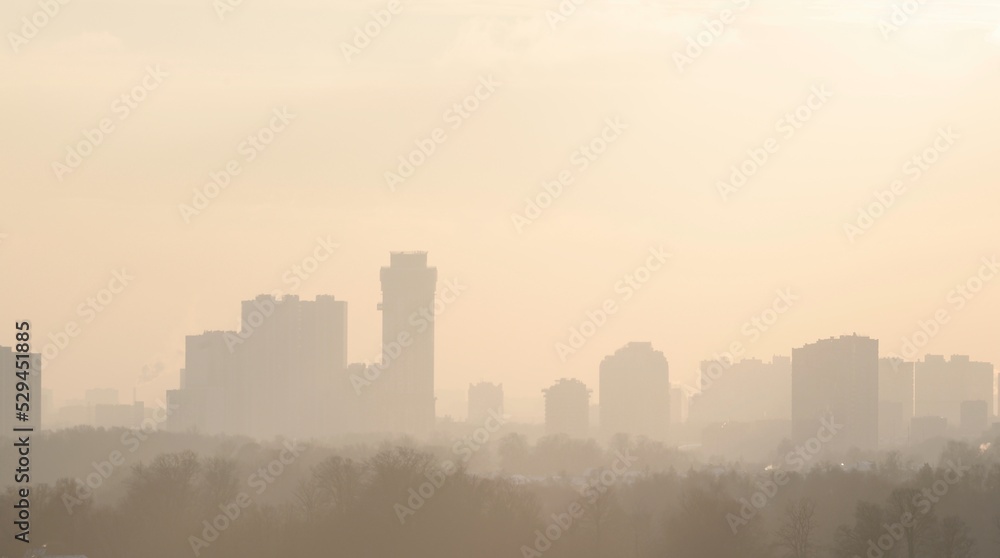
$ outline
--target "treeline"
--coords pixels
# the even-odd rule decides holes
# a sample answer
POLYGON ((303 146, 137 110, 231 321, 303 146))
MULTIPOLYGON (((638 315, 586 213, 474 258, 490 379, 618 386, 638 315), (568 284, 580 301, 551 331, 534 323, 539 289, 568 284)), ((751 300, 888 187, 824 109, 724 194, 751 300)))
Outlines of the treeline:
MULTIPOLYGON (((32 547, 45 545, 49 554, 83 554, 93 558, 262 557, 312 555, 382 557, 487 557, 620 558, 637 557, 722 558, 897 557, 960 558, 1000 556, 1000 445, 948 442, 934 464, 913 463, 896 453, 886 454, 869 468, 849 468, 828 459, 802 471, 712 465, 660 466, 678 459, 674 451, 646 441, 619 437, 607 447, 563 438, 543 439, 533 445, 509 434, 480 449, 502 464, 501 471, 474 471, 476 455, 461 445, 424 448, 400 446, 327 448, 288 441, 192 444, 205 451, 177 450, 129 463, 121 447, 101 447, 86 476, 35 485, 32 490, 32 547), (562 460, 566 473, 541 477, 532 473, 540 458, 562 460), (108 493, 113 478, 119 487, 108 493), (122 450, 122 460, 109 457, 122 450)), ((0 541, 0 556, 22 557, 26 546, 9 538, 0 541)), ((0 507, 11 515, 17 496, 7 488, 0 507)))

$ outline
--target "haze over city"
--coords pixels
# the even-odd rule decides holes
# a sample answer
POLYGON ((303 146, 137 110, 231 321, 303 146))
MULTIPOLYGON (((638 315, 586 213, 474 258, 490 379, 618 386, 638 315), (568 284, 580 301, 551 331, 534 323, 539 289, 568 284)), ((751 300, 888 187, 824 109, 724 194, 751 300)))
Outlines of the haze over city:
POLYGON ((6 263, 0 307, 0 408, 0 558, 152 558, 305 555, 542 557, 977 558, 1000 553, 1000 342, 999 174, 993 156, 1000 122, 1000 0, 90 0, 11 0, 1 17, 0 160, 5 182, 0 218, 0 258, 6 263))
MULTIPOLYGON (((3 51, 8 132, 1 146, 10 206, 0 221, 7 261, 30 261, 34 273, 8 275, 6 286, 20 295, 0 301, 4 315, 29 315, 45 335, 80 321, 82 335, 46 367, 67 399, 95 386, 132 390, 143 367, 164 361, 162 376, 138 386, 140 399, 151 399, 177 382, 184 334, 235 327, 234 303, 289 286, 281 276, 312 253, 321 237, 339 247, 299 288, 296 295, 332 294, 350 304, 349 352, 353 361, 379 353, 377 270, 389 250, 427 250, 444 277, 459 278, 469 288, 438 322, 437 389, 460 393, 469 382, 502 377, 509 395, 530 396, 564 374, 594 383, 600 358, 630 340, 649 340, 668 353, 678 381, 694 383, 699 362, 740 339, 743 324, 769 307, 778 289, 789 289, 801 299, 747 350, 765 359, 814 339, 854 331, 882 339, 884 349, 895 350, 946 302, 947 295, 996 253, 996 172, 985 153, 997 123, 991 93, 997 85, 994 3, 933 3, 886 41, 876 23, 892 14, 891 4, 759 2, 739 13, 739 23, 682 72, 672 58, 713 7, 649 2, 592 3, 551 28, 545 8, 526 3, 409 3, 379 37, 349 62, 341 51, 377 5, 247 3, 220 18, 208 2, 140 3, 97 2, 87 11, 71 6, 18 52, 3 51), (613 286, 661 246, 672 258, 585 346, 563 363, 554 347, 607 297, 618 297, 613 286), (185 223, 178 209, 234 157, 240 144, 283 106, 296 117, 203 212, 185 223), (771 135, 782 148, 744 187, 724 201, 716 185, 771 135), (118 127, 79 168, 57 179, 52 166, 105 116, 118 127), (907 181, 907 191, 867 232, 851 241, 843 229, 895 179, 907 181), (449 138, 393 193, 384 175, 438 126, 449 138), (564 169, 574 177, 562 196, 519 233, 511 219, 564 169), (122 268, 136 279, 92 324, 76 311, 122 268), (834 94, 791 139, 775 131, 775 122, 807 100, 816 85, 834 94), (913 183, 903 165, 933 143, 941 127, 958 135, 953 148, 913 183), (604 154, 581 172, 570 155, 600 133, 610 117, 627 126, 604 154), (110 105, 142 82, 149 66, 168 74, 122 122, 110 105), (496 90, 455 130, 444 111, 474 92, 484 76, 497 82, 496 90)), ((991 362, 1000 358, 990 333, 1000 293, 991 283, 919 352, 970 354, 991 362)))

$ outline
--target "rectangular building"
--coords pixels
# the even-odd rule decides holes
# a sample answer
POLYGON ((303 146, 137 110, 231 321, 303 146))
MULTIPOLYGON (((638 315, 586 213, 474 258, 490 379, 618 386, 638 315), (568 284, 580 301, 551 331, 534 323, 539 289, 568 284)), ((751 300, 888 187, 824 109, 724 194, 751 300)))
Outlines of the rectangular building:
POLYGON ((792 363, 792 419, 793 437, 798 444, 816 436, 825 422, 843 426, 829 443, 831 448, 844 449, 855 447, 865 451, 878 448, 879 377, 878 372, 878 341, 867 337, 852 335, 821 340, 793 350, 792 363))

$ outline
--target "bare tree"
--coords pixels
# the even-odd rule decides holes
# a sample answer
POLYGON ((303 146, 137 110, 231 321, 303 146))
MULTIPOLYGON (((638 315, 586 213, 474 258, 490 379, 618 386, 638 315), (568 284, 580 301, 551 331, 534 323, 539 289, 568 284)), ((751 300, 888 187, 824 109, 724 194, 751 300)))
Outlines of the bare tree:
POLYGON ((818 548, 814 541, 814 536, 817 525, 814 518, 815 510, 815 502, 807 498, 803 498, 789 504, 784 513, 784 521, 775 534, 774 546, 778 549, 788 558, 811 558, 816 555, 818 548))
POLYGON ((902 539, 905 543, 905 557, 910 558, 916 558, 924 554, 934 541, 935 529, 937 520, 933 510, 927 511, 918 504, 920 492, 914 488, 897 488, 890 493, 887 506, 893 522, 898 523, 903 534, 902 539), (913 518, 905 523, 902 518, 913 518))
POLYGON ((972 558, 975 554, 975 542, 970 535, 967 525, 958 516, 948 516, 942 520, 935 546, 935 558, 972 558))

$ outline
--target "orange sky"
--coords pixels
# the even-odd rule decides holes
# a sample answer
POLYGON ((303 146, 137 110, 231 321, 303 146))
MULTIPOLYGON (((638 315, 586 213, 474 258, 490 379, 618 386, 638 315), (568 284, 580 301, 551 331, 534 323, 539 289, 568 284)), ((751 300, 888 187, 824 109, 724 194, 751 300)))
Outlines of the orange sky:
MULTIPOLYGON (((559 376, 579 377, 596 391, 598 362, 629 340, 649 340, 669 357, 672 380, 693 384, 698 361, 741 341, 750 355, 766 358, 819 338, 856 332, 879 338, 883 354, 901 351, 902 340, 943 309, 948 319, 922 350, 1000 362, 997 332, 1000 285, 989 282, 959 310, 949 293, 978 273, 982 258, 1000 255, 996 209, 1000 202, 995 154, 1000 88, 1000 9, 997 2, 929 3, 888 35, 878 25, 893 14, 892 2, 691 2, 589 0, 564 18, 552 17, 556 1, 405 1, 373 39, 347 59, 344 47, 388 3, 248 0, 220 18, 209 1, 97 1, 66 4, 32 39, 0 50, 0 160, 4 175, 0 254, 6 263, 0 314, 10 320, 31 319, 41 339, 73 322, 80 332, 46 367, 46 384, 61 399, 80 396, 88 387, 119 387, 124 397, 137 383, 144 365, 164 372, 137 387, 140 399, 154 400, 177 385, 184 334, 237 327, 240 300, 285 287, 284 274, 313 253, 320 237, 338 243, 331 257, 293 290, 304 298, 327 292, 348 301, 350 360, 366 360, 379 353, 378 272, 392 250, 427 250, 442 280, 456 278, 469 287, 439 318, 437 346, 439 412, 453 412, 469 381, 502 381, 509 396, 535 396, 559 376), (619 309, 564 363, 555 347, 610 298, 619 309), (234 160, 239 171, 208 205, 186 223, 179 208, 234 160), (853 242, 843 229, 898 180, 904 192, 853 242), (747 183, 723 200, 717 184, 773 139, 772 152, 747 183), (628 298, 615 286, 660 246, 672 257, 628 298), (566 180, 561 194, 520 232, 511 217, 561 175, 566 180), (393 192, 384 178, 417 144, 432 137, 436 148, 393 192), (104 124, 109 131, 80 165, 57 178, 53 164, 104 124), (679 71, 675 60, 724 9, 732 21, 679 71), (766 331, 751 336, 744 324, 771 308, 780 289, 799 297, 766 331), (98 313, 79 310, 123 268, 135 278, 98 313), (954 140, 914 181, 913 162, 950 126, 954 140), (833 93, 789 134, 787 116, 808 103, 818 86, 833 93), (624 126, 598 157, 579 151, 603 135, 610 120, 624 126), (267 146, 244 143, 266 127, 267 146), (292 118, 273 120, 283 108, 292 118)), ((18 33, 40 7, 32 0, 10 1, 5 33, 18 33)))

